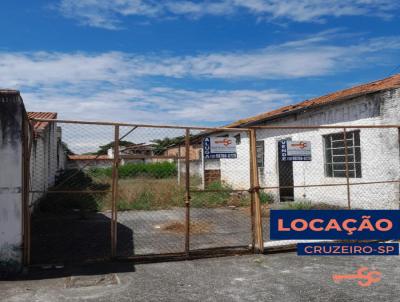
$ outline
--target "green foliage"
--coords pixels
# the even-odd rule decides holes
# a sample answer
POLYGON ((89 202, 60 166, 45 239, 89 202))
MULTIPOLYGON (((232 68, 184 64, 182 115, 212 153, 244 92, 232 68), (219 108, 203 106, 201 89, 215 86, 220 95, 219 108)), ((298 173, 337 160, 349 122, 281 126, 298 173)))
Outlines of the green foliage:
POLYGON ((229 204, 231 192, 228 191, 232 189, 229 185, 219 182, 214 182, 208 185, 206 189, 211 190, 215 190, 215 192, 210 192, 192 193, 191 206, 196 207, 209 207, 211 208, 221 206, 225 206, 229 204))
POLYGON ((341 207, 339 206, 321 202, 317 203, 312 203, 311 201, 307 200, 298 200, 300 201, 288 202, 282 203, 281 208, 280 206, 281 209, 296 210, 335 210, 346 209, 345 207, 341 207))
MULTIPOLYGON (((120 178, 132 178, 140 176, 145 176, 158 179, 167 178, 177 175, 177 168, 175 163, 165 162, 160 162, 158 163, 130 163, 123 165, 119 166, 118 173, 120 178)), ((90 168, 89 174, 93 177, 112 177, 112 167, 107 168, 90 168)))
POLYGON ((260 199, 261 204, 270 204, 274 202, 274 197, 272 193, 262 191, 259 193, 260 199))
POLYGON ((154 148, 154 153, 158 155, 163 153, 168 148, 172 146, 177 145, 183 144, 183 143, 185 140, 185 136, 180 136, 172 138, 166 137, 162 139, 156 139, 151 142, 155 143, 154 148))
POLYGON ((304 201, 288 202, 283 204, 282 209, 297 210, 308 210, 312 209, 312 205, 311 201, 305 200, 304 201))
MULTIPOLYGON (((100 155, 106 155, 109 149, 114 147, 114 141, 110 142, 110 143, 100 146, 98 151, 93 154, 100 155)), ((128 141, 121 140, 120 142, 119 140, 119 144, 120 148, 122 146, 126 147, 136 145, 135 143, 128 141)))
POLYGON ((119 211, 132 210, 152 210, 152 206, 155 197, 153 192, 149 191, 144 191, 139 194, 139 195, 135 200, 128 202, 125 200, 119 200, 117 204, 117 208, 119 211))

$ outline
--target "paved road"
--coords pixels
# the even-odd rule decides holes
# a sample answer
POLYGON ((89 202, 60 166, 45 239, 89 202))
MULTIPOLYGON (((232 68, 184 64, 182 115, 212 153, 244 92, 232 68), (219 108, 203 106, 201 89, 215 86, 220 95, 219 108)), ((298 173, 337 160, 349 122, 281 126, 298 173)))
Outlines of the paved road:
POLYGON ((72 273, 75 277, 69 279, 70 272, 60 272, 59 277, 42 275, 36 276, 40 280, 20 281, 0 281, 0 301, 153 301, 286 301, 374 301, 400 301, 400 262, 398 257, 300 257, 293 253, 281 254, 241 256, 190 261, 135 265, 121 264, 98 268, 97 274, 114 273, 103 276, 95 275, 83 277, 79 276, 90 271, 79 269, 72 273), (333 273, 354 273, 361 265, 382 272, 382 281, 364 289, 349 279, 339 284, 334 283, 331 277, 333 273), (92 285, 96 282, 100 285, 92 285))

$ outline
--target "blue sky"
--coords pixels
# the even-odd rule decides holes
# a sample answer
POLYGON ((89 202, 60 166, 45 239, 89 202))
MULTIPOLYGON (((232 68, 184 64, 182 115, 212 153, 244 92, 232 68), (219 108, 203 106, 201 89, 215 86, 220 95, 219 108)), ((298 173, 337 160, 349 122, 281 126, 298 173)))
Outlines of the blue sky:
POLYGON ((20 89, 28 110, 41 111, 57 111, 60 118, 110 120, 149 123, 220 125, 282 106, 362 83, 386 77, 400 70, 400 5, 399 1, 379 0, 332 1, 314 0, 282 1, 274 0, 156 1, 150 0, 36 0, 1 1, 0 8, 0 87, 20 89))

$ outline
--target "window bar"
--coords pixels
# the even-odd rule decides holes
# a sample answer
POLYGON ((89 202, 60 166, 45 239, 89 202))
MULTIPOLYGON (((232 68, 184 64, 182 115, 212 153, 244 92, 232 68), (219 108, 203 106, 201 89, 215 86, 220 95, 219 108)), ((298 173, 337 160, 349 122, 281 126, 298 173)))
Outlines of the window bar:
MULTIPOLYGON (((347 135, 346 128, 343 128, 345 151, 345 155, 346 163, 345 165, 346 169, 346 173, 347 191, 348 207, 350 210, 351 206, 350 187, 349 172, 348 154, 347 141, 347 135)), ((353 144, 354 146, 354 143, 353 144)))
POLYGON ((333 153, 332 154, 333 147, 332 136, 329 136, 330 143, 331 147, 330 154, 331 154, 330 159, 331 163, 332 177, 335 177, 335 172, 333 164, 333 155, 332 157, 333 153))

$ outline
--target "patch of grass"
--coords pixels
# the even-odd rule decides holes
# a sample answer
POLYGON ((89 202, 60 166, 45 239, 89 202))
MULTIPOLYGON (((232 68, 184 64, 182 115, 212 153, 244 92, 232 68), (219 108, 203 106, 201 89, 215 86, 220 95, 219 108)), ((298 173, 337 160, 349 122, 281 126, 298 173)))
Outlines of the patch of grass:
POLYGON ((206 190, 215 190, 215 192, 200 192, 192 193, 191 206, 194 207, 206 207, 210 208, 224 206, 228 205, 231 199, 231 192, 228 191, 232 189, 230 186, 224 183, 220 182, 213 182, 207 186, 206 190))
MULTIPOLYGON (((138 178, 136 179, 123 179, 119 181, 119 197, 117 205, 118 210, 147 210, 168 209, 174 207, 182 207, 184 204, 184 187, 179 185, 175 178, 166 179, 138 178)), ((112 206, 108 203, 104 208, 109 208, 112 206)))
POLYGON ((274 195, 272 193, 268 192, 267 192, 262 191, 259 193, 260 199, 261 204, 269 204, 273 203, 275 199, 274 200, 274 195))
POLYGON ((335 205, 333 205, 326 203, 312 203, 311 201, 307 200, 303 200, 299 201, 282 203, 282 205, 278 208, 282 209, 293 210, 336 210, 347 209, 347 208, 335 205))
MULTIPOLYGON (((119 166, 118 170, 119 178, 123 179, 128 178, 145 177, 149 177, 158 179, 169 178, 177 175, 177 168, 175 163, 167 162, 158 162, 154 163, 128 163, 124 165, 119 166)), ((112 177, 112 167, 102 168, 95 167, 89 170, 89 174, 93 177, 112 177)))

